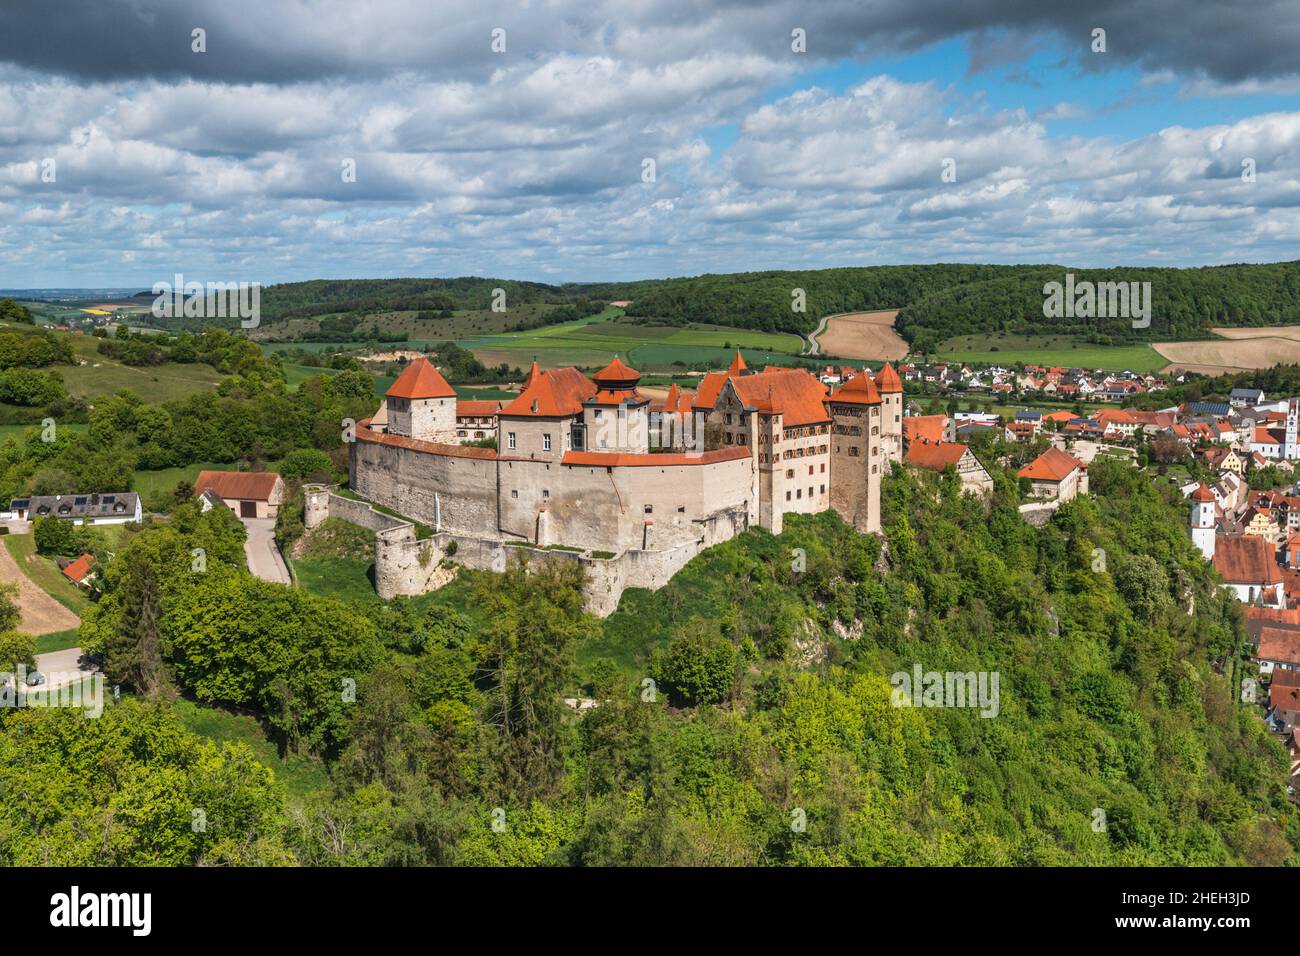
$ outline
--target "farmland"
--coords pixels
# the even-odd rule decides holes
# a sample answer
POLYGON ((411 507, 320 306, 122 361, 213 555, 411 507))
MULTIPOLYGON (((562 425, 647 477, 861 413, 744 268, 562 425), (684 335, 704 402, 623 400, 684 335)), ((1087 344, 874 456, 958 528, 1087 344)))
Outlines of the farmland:
POLYGON ((1154 348, 1170 362, 1170 368, 1180 371, 1193 371, 1211 376, 1271 367, 1277 364, 1300 363, 1300 326, 1280 326, 1265 328, 1215 328, 1210 330, 1219 338, 1179 342, 1155 343, 1154 348))
POLYGON ((1090 343, 1068 335, 1031 336, 996 333, 954 337, 941 343, 934 357, 941 361, 1009 365, 1030 364, 1152 372, 1164 367, 1168 362, 1150 346, 1143 344, 1108 346, 1090 343))
POLYGON ((908 344, 892 329, 898 313, 894 311, 884 311, 849 313, 826 317, 814 335, 819 353, 842 358, 896 361, 905 357, 909 350, 908 344))

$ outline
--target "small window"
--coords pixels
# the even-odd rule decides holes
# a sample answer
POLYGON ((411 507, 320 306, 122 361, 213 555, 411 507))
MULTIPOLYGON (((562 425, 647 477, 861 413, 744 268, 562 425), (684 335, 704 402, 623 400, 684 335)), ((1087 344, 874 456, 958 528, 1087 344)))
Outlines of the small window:
POLYGON ((543 494, 543 500, 549 500, 549 490, 543 489, 542 496, 543 494))
POLYGON ((593 416, 595 419, 599 419, 603 417, 603 410, 598 408, 594 410, 593 416))
POLYGON ((644 513, 649 514, 653 513, 653 506, 647 503, 644 507, 644 513))
POLYGON ((801 500, 802 498, 802 489, 796 489, 796 498, 801 500))
POLYGON ((518 497, 518 493, 517 489, 512 489, 511 492, 511 497, 515 499, 519 498, 518 497))
POLYGON ((786 500, 789 501, 791 500, 791 493, 790 491, 786 491, 786 500))
POLYGON ((508 432, 508 449, 516 449, 516 432, 508 432))
POLYGON ((550 451, 552 446, 551 437, 551 433, 543 433, 543 451, 550 451))

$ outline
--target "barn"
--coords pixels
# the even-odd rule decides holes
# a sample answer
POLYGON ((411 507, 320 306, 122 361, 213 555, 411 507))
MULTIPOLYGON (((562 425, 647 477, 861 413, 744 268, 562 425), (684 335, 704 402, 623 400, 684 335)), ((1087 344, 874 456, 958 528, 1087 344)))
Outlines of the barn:
POLYGON ((284 483, 280 475, 273 472, 245 472, 201 471, 195 482, 195 495, 201 496, 210 491, 240 518, 275 518, 284 497, 284 483))

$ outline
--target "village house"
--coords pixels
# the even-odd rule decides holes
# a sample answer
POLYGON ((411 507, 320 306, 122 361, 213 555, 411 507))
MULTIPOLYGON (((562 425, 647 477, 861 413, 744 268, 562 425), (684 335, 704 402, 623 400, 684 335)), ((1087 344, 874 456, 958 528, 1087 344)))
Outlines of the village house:
POLYGON ((1037 497, 1057 500, 1063 502, 1071 500, 1079 494, 1088 494, 1088 483, 1086 467, 1078 460, 1069 454, 1052 446, 1018 472, 1020 478, 1028 479, 1030 483, 1030 494, 1037 497))
POLYGON ((905 461, 910 465, 941 473, 950 465, 954 467, 961 481, 963 490, 984 496, 994 488, 992 478, 967 445, 956 442, 931 442, 923 440, 911 444, 908 448, 905 461))
POLYGON ((103 524, 121 524, 142 521, 142 508, 139 496, 131 491, 107 494, 36 496, 13 500, 10 505, 10 513, 15 519, 27 521, 45 517, 51 517, 94 525, 103 524))
MULTIPOLYGON (((279 475, 272 472, 249 472, 201 471, 195 481, 195 496, 203 498, 208 492, 241 518, 276 518, 285 493, 284 481, 279 475)), ((209 510, 205 504, 203 510, 209 510)))

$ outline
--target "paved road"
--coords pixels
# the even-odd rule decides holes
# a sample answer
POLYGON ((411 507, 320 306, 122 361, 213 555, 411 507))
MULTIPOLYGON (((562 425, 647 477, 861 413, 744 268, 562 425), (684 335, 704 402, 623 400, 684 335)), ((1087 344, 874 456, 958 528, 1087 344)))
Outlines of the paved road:
POLYGON ((250 572, 256 576, 265 580, 290 585, 291 579, 282 555, 274 539, 275 519, 263 518, 241 518, 246 528, 247 534, 245 545, 246 558, 250 572))
POLYGON ((78 616, 51 597, 22 571, 5 546, 0 542, 0 580, 18 585, 17 603, 21 615, 18 629, 24 633, 38 635, 67 630, 78 627, 80 622, 78 616))
POLYGON ((93 673, 94 669, 82 669, 79 664, 82 651, 80 646, 36 655, 36 669, 46 676, 47 680, 41 689, 56 689, 61 686, 72 683, 93 673))

